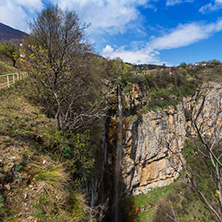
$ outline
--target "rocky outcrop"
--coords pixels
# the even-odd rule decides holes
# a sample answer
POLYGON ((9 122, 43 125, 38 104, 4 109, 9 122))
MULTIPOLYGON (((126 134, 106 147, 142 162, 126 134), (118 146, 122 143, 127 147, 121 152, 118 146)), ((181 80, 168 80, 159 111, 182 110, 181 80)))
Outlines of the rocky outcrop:
MULTIPOLYGON (((136 195, 142 192, 147 193, 150 189, 166 185, 172 183, 178 176, 174 169, 180 170, 180 165, 176 155, 171 155, 173 151, 181 155, 186 134, 186 129, 189 124, 189 119, 185 118, 183 104, 179 104, 175 109, 172 105, 166 109, 158 109, 142 114, 140 119, 126 126, 125 132, 124 155, 122 165, 122 175, 124 183, 126 186, 126 192, 131 192, 136 195)), ((184 103, 188 106, 192 103, 196 108, 192 111, 197 112, 202 102, 196 99, 204 95, 206 96, 203 110, 200 117, 200 121, 203 126, 201 128, 206 135, 210 135, 214 129, 212 125, 215 120, 215 115, 221 110, 222 96, 222 88, 220 83, 211 83, 203 86, 195 100, 192 97, 184 99, 184 103), (205 124, 201 119, 205 118, 205 124)), ((139 88, 137 92, 126 99, 129 107, 140 106, 139 102, 145 101, 141 94, 141 90, 139 88), (133 105, 129 104, 133 101, 133 105)), ((221 128, 221 121, 216 121, 217 129, 221 128)))
POLYGON ((123 176, 124 182, 127 186, 126 189, 136 194, 143 192, 146 193, 152 188, 166 185, 172 182, 178 176, 171 166, 171 164, 175 167, 179 167, 178 160, 170 156, 169 148, 176 152, 181 150, 183 147, 185 136, 185 119, 183 113, 182 105, 178 105, 176 110, 173 106, 166 110, 162 110, 160 109, 143 114, 141 120, 130 124, 129 125, 126 131, 126 139, 123 162, 123 176))

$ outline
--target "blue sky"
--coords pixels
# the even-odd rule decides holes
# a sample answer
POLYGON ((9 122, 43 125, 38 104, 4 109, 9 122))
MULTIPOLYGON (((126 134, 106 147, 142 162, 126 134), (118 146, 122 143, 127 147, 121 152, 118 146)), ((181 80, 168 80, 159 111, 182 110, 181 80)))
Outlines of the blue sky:
POLYGON ((91 24, 87 31, 90 42, 94 45, 95 52, 105 57, 113 58, 120 57, 123 61, 133 63, 149 63, 158 64, 177 65, 183 62, 192 63, 217 59, 222 61, 222 0, 0 0, 0 22, 24 31, 29 32, 27 22, 32 20, 48 3, 58 4, 63 9, 75 10, 82 22, 91 24))

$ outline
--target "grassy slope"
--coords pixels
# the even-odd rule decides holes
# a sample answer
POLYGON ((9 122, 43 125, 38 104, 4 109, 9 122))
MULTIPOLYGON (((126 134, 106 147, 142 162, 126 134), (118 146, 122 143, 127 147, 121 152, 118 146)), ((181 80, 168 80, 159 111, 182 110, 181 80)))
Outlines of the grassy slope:
POLYGON ((166 215, 172 215, 172 208, 176 215, 177 221, 185 222, 206 221, 217 221, 207 207, 201 201, 196 194, 191 191, 182 181, 178 180, 172 184, 164 187, 154 189, 147 194, 141 194, 134 197, 130 200, 126 200, 129 201, 134 202, 134 206, 139 208, 140 212, 137 213, 135 221, 139 222, 142 221, 169 222, 174 221, 166 215))
POLYGON ((56 133, 54 120, 48 118, 39 112, 38 108, 31 105, 18 93, 18 89, 12 88, 1 91, 0 99, 1 101, 0 112, 0 205, 0 220, 11 221, 30 221, 36 219, 40 219, 37 221, 83 221, 87 213, 87 208, 84 203, 84 197, 79 193, 75 192, 75 188, 70 183, 70 177, 64 165, 56 161, 55 156, 52 151, 56 145, 56 133))
MULTIPOLYGON (((3 58, 0 57, 0 84, 8 82, 7 81, 7 77, 1 77, 1 75, 13 73, 17 72, 17 69, 11 66, 10 60, 9 62, 7 59, 3 58)), ((10 78, 9 81, 12 81, 13 79, 13 77, 12 76, 8 77, 10 78)))
POLYGON ((3 74, 16 72, 18 70, 14 67, 13 67, 11 63, 12 63, 11 61, 6 58, 0 56, 0 75, 3 74))

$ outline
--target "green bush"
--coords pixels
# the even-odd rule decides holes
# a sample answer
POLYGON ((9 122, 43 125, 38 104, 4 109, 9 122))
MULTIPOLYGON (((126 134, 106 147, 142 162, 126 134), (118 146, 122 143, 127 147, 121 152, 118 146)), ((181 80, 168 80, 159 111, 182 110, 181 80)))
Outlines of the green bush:
POLYGON ((173 93, 167 90, 158 90, 160 91, 156 91, 151 94, 151 101, 149 103, 149 107, 158 107, 165 108, 169 106, 170 105, 176 106, 177 102, 177 97, 174 96, 173 93))
POLYGON ((15 164, 14 166, 14 170, 17 172, 19 172, 23 167, 23 166, 19 164, 15 164))

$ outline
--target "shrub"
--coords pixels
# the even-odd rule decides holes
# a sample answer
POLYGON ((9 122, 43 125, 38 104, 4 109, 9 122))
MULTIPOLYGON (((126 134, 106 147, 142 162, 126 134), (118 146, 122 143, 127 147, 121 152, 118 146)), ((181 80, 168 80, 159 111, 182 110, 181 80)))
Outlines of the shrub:
POLYGON ((174 107, 177 103, 177 98, 173 96, 172 97, 173 93, 171 91, 165 90, 158 90, 160 91, 156 91, 151 94, 151 102, 150 100, 149 105, 150 109, 152 107, 158 107, 165 108, 169 106, 170 105, 174 105, 174 107))
POLYGON ((167 200, 170 200, 172 202, 179 202, 180 201, 180 197, 178 193, 169 193, 167 196, 167 200))
POLYGON ((155 219, 154 221, 157 222, 173 222, 174 220, 174 216, 172 211, 172 207, 170 203, 165 200, 160 200, 157 206, 157 209, 155 219))
POLYGON ((6 215, 6 209, 4 203, 4 199, 2 195, 0 193, 0 220, 1 222, 6 215))

